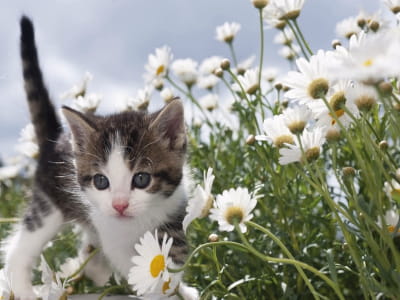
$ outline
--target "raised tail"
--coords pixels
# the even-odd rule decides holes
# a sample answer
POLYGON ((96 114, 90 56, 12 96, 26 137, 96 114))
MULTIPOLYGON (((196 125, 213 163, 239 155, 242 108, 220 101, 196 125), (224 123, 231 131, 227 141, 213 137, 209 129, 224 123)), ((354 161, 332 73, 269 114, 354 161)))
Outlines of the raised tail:
POLYGON ((39 64, 35 41, 33 24, 30 19, 23 15, 20 22, 21 34, 20 48, 22 61, 24 83, 32 122, 34 126, 40 151, 47 143, 56 141, 62 131, 62 127, 43 81, 42 75, 39 64))

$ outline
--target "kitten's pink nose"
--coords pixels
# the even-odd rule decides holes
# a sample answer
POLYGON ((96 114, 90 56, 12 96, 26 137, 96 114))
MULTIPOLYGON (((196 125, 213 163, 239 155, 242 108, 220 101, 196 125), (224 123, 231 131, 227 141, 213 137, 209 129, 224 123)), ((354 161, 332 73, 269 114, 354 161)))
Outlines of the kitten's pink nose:
POLYGON ((129 204, 130 203, 123 201, 125 202, 117 201, 115 202, 113 202, 112 205, 115 210, 118 211, 120 215, 123 215, 124 211, 128 208, 129 204))

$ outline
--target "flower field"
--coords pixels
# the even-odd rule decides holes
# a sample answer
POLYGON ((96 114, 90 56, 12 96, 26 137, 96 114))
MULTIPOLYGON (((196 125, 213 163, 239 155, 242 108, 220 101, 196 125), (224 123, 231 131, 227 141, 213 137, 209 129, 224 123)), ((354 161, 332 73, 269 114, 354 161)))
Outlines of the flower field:
MULTIPOLYGON (((240 40, 240 24, 227 22, 216 28, 215 38, 226 45, 226 57, 208 56, 200 63, 190 59, 175 59, 169 46, 158 47, 148 58, 145 68, 145 86, 120 109, 146 111, 150 102, 160 98, 167 103, 179 96, 186 108, 188 147, 188 167, 193 175, 194 185, 183 224, 191 251, 184 266, 175 266, 169 256, 173 238, 148 231, 135 247, 137 255, 132 258, 132 273, 125 280, 114 274, 105 287, 97 287, 81 274, 85 264, 78 254, 80 229, 71 225, 46 246, 34 274, 38 295, 45 299, 67 299, 70 294, 128 294, 167 298, 178 291, 182 280, 199 291, 201 299, 400 299, 400 0, 385 0, 387 12, 370 14, 364 12, 337 22, 336 31, 339 39, 332 41, 332 49, 310 49, 307 32, 303 32, 298 22, 305 0, 254 0, 248 1, 259 13, 259 47, 255 56, 239 62, 234 47, 240 40), (291 70, 281 72, 264 64, 264 45, 272 42, 264 39, 264 30, 274 30, 277 34, 274 42, 282 44, 281 57, 288 62, 291 70)), ((0 240, 6 238, 26 201, 38 151, 31 124, 21 131, 20 154, 0 167, 0 240)), ((83 81, 62 95, 70 106, 83 112, 93 113, 101 103, 101 96, 89 92, 92 74, 86 73, 83 81)), ((13 299, 6 273, 0 272, 0 299, 13 299)))

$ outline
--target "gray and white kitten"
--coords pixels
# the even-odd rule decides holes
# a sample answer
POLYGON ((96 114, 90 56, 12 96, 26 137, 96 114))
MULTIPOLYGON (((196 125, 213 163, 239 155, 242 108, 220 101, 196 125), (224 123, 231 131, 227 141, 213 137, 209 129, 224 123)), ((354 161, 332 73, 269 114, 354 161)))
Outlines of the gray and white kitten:
MULTIPOLYGON (((134 245, 145 232, 158 229, 160 239, 165 232, 174 239, 171 254, 175 264, 183 264, 187 250, 182 224, 187 198, 187 187, 184 169, 186 150, 186 139, 183 106, 179 100, 175 100, 156 113, 126 112, 103 117, 79 112, 63 106, 63 112, 72 133, 64 132, 43 81, 35 45, 33 25, 27 17, 21 17, 21 53, 25 86, 29 107, 39 146, 38 164, 34 180, 32 197, 22 221, 3 246, 5 269, 11 282, 16 299, 27 300, 36 299, 31 282, 31 271, 44 246, 59 232, 63 225, 72 221, 78 222, 84 230, 85 237, 81 253, 87 256, 93 246, 102 250, 86 267, 85 273, 100 285, 105 283, 113 270, 126 277, 131 266, 131 257, 135 254, 134 245)), ((190 288, 183 286, 182 291, 188 299, 195 299, 198 293, 190 288)))

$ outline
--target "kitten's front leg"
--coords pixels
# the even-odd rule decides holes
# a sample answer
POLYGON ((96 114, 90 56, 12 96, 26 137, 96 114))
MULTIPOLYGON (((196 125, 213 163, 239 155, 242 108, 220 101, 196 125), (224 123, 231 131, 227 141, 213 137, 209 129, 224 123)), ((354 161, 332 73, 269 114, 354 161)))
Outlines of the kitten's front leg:
POLYGON ((32 269, 45 244, 58 232, 63 222, 63 218, 61 212, 55 208, 45 216, 38 214, 30 215, 30 213, 26 214, 23 222, 19 224, 14 232, 6 241, 2 249, 5 253, 4 259, 5 267, 5 271, 16 299, 21 300, 34 300, 38 296, 34 293, 31 281, 31 275, 32 269))

